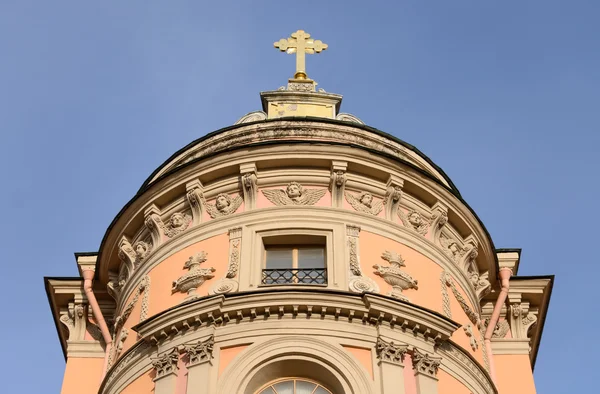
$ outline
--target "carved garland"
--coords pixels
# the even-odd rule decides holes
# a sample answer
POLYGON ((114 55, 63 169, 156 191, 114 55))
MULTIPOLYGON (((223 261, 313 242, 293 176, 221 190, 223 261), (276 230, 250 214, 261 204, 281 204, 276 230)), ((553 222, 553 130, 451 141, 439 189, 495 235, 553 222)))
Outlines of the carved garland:
POLYGON ((452 318, 449 295, 447 289, 447 283, 446 276, 448 275, 447 272, 443 271, 440 276, 441 290, 443 305, 443 311, 445 316, 449 318, 452 318))
POLYGON ((480 327, 480 318, 478 314, 474 311, 470 307, 467 302, 458 290, 450 275, 447 272, 445 276, 446 286, 450 287, 455 297, 459 303, 461 307, 472 323, 480 327))
MULTIPOLYGON (((150 276, 145 276, 140 282, 133 298, 126 306, 123 311, 115 320, 113 334, 113 342, 116 342, 116 336, 127 321, 135 305, 138 301, 141 294, 144 293, 140 310, 140 322, 144 321, 147 317, 149 305, 150 281, 150 276)), ((118 351, 116 346, 113 353, 109 357, 109 367, 111 366, 113 361, 118 357, 117 351, 118 351)))

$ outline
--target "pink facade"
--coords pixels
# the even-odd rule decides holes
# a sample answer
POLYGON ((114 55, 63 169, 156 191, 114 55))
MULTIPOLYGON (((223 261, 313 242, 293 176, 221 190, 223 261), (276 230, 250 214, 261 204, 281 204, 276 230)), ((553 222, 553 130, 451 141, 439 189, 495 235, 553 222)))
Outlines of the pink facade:
POLYGON ((77 255, 81 278, 46 278, 52 311, 67 362, 62 393, 151 393, 155 394, 224 393, 263 394, 275 387, 294 387, 338 394, 535 393, 533 370, 553 282, 552 277, 519 277, 520 250, 496 250, 488 233, 444 172, 414 148, 384 133, 368 127, 352 115, 338 113, 341 95, 299 89, 292 79, 287 90, 262 93, 264 110, 244 116, 236 125, 195 141, 159 167, 111 224, 97 253, 77 255), (84 291, 83 271, 94 270, 92 299, 84 291), (316 117, 290 117, 296 109, 316 117), (511 276, 501 284, 499 273, 511 276))

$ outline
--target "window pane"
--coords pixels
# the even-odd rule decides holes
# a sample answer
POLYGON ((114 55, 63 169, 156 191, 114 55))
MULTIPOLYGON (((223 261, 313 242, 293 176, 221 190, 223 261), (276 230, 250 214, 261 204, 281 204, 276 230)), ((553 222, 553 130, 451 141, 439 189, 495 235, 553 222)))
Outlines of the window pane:
POLYGON ((325 268, 325 261, 324 248, 298 248, 298 269, 315 268, 325 268))
POLYGON ((274 385, 273 386, 277 392, 279 394, 294 394, 294 382, 292 381, 284 381, 286 382, 281 382, 274 385))
POLYGON ((329 392, 321 387, 318 387, 316 391, 315 390, 314 394, 330 394, 329 392))
POLYGON ((281 249, 268 249, 266 252, 266 269, 288 269, 292 268, 293 260, 292 250, 290 249, 285 250, 281 249))
POLYGON ((298 381, 300 380, 296 381, 296 393, 294 394, 312 394, 316 386, 316 384, 304 381, 298 381))
POLYGON ((275 394, 275 393, 271 387, 269 387, 265 389, 260 392, 260 394, 275 394))

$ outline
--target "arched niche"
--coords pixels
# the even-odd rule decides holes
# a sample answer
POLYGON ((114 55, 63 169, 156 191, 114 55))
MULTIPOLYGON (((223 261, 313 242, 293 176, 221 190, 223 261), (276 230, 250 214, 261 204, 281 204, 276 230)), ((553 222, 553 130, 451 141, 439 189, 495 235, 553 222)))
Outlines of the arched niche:
POLYGON ((373 384, 367 371, 349 354, 340 345, 313 338, 293 336, 286 336, 255 344, 248 348, 228 365, 219 380, 216 394, 229 394, 235 392, 247 394, 253 394, 260 388, 269 382, 279 378, 292 377, 305 378, 319 382, 336 394, 375 394, 373 384))

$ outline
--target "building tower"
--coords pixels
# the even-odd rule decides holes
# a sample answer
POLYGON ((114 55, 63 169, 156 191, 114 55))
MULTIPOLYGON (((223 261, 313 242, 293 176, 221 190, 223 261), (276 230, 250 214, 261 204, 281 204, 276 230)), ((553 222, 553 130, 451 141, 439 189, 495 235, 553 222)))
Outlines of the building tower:
POLYGON ((262 110, 245 115, 234 125, 206 135, 177 152, 153 172, 109 226, 97 253, 75 254, 81 277, 44 279, 51 308, 66 361, 62 394, 233 394, 334 394, 535 393, 532 371, 539 346, 553 281, 553 277, 518 277, 520 249, 496 249, 488 232, 447 175, 416 148, 366 124, 354 115, 339 113, 342 96, 319 90, 306 73, 305 55, 326 50, 327 45, 301 30, 275 43, 276 48, 297 55, 296 72, 285 88, 261 93, 262 110))

